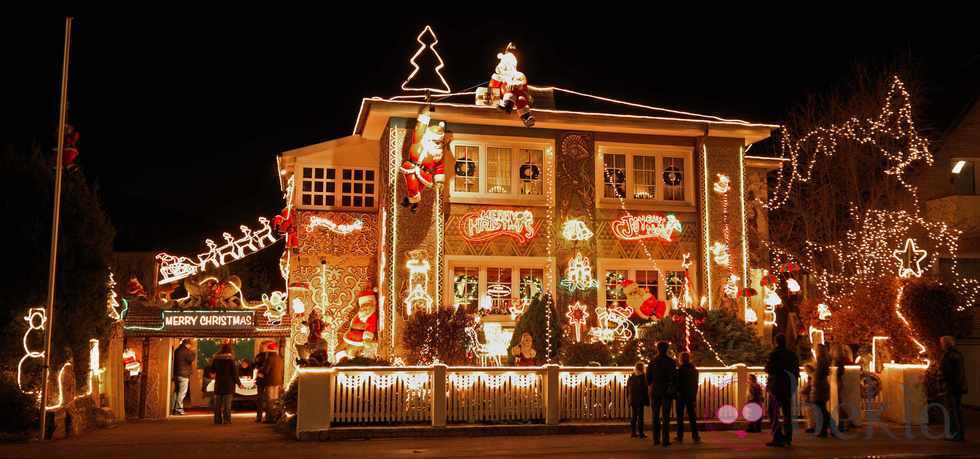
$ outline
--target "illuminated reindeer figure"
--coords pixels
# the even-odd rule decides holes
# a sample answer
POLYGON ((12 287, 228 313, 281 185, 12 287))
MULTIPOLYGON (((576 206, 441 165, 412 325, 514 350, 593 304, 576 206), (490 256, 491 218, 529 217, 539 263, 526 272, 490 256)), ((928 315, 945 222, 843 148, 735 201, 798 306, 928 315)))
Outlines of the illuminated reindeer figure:
POLYGON ((240 229, 244 235, 241 239, 237 239, 234 243, 238 251, 239 255, 243 256, 246 254, 245 249, 247 248, 251 250, 247 253, 253 253, 259 250, 252 236, 252 230, 248 227, 241 224, 240 229))
POLYGON ((242 258, 242 254, 238 250, 235 244, 235 239, 228 233, 226 232, 222 235, 226 242, 227 243, 217 248, 217 256, 221 265, 226 264, 227 257, 230 256, 235 260, 242 258))
POLYGON ((212 263, 216 269, 222 265, 218 260, 217 246, 212 239, 206 239, 205 242, 209 248, 209 252, 202 253, 197 255, 199 262, 200 272, 206 270, 208 263, 212 263))
POLYGON ((267 244, 272 244, 276 242, 276 239, 271 228, 269 219, 260 216, 258 219, 262 226, 259 230, 252 233, 252 237, 255 243, 258 244, 259 248, 264 248, 267 244))

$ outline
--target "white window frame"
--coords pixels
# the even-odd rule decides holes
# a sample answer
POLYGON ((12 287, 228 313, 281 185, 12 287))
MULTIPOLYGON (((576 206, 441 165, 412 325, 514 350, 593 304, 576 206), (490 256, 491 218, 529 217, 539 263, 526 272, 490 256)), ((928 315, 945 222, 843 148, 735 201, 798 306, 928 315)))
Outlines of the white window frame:
MULTIPOLYGON (((359 211, 372 211, 378 209, 379 189, 379 170, 375 167, 368 167, 357 165, 344 165, 333 163, 298 163, 295 166, 296 187, 293 198, 295 208, 303 210, 336 210, 359 211), (303 205, 302 200, 303 191, 302 187, 303 177, 302 173, 304 168, 336 169, 334 196, 335 205, 331 206, 303 205), (373 206, 342 206, 343 169, 372 171, 374 175, 374 191, 370 195, 374 201, 373 206)), ((361 196, 370 196, 362 192, 361 196)))
POLYGON ((603 155, 608 154, 625 155, 626 177, 625 188, 626 192, 625 201, 628 208, 673 211, 695 211, 694 182, 693 147, 670 145, 636 144, 601 142, 596 145, 597 153, 595 158, 596 184, 596 203, 598 208, 619 208, 621 204, 617 197, 605 197, 605 176, 603 155), (654 199, 635 199, 634 161, 633 156, 646 156, 655 157, 656 170, 654 175, 656 182, 654 199), (665 183, 663 183, 664 157, 682 158, 684 162, 684 201, 664 200, 665 183))
POLYGON ((454 272, 456 267, 475 268, 479 270, 478 294, 478 301, 486 294, 488 281, 488 268, 503 268, 510 267, 512 271, 511 280, 512 298, 516 298, 520 291, 520 269, 541 269, 543 274, 542 289, 555 295, 554 285, 546 285, 549 265, 554 273, 554 258, 542 257, 487 256, 447 255, 446 260, 447 267, 444 282, 444 304, 453 304, 454 272))
POLYGON ((477 167, 479 184, 477 192, 456 191, 455 186, 455 177, 453 173, 455 168, 455 156, 451 164, 446 164, 450 193, 450 201, 455 203, 500 205, 547 206, 547 194, 554 191, 554 141, 513 137, 456 134, 448 147, 454 156, 457 146, 466 146, 477 147, 479 151, 479 162, 477 167), (507 193, 487 193, 487 171, 488 147, 505 148, 511 149, 511 191, 507 193), (523 163, 518 156, 521 149, 542 150, 542 194, 526 195, 520 194, 520 167, 523 163))
MULTIPOLYGON (((599 258, 596 263, 599 284, 597 304, 606 304, 606 276, 609 271, 627 271, 627 279, 635 280, 635 274, 637 270, 658 271, 658 292, 657 299, 667 301, 666 290, 667 272, 683 272, 682 260, 655 260, 656 265, 648 260, 630 259, 599 258)), ((691 293, 694 298, 698 297, 696 293, 697 285, 696 273, 692 270, 688 274, 690 281, 691 293)))

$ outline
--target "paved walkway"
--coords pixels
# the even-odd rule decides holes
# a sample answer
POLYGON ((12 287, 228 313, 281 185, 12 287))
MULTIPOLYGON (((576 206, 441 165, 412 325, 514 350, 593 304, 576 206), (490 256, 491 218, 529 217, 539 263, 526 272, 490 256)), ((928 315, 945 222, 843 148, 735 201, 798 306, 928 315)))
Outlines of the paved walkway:
POLYGON ((630 439, 627 434, 605 434, 456 438, 419 438, 352 440, 325 442, 300 442, 285 438, 269 425, 254 423, 249 415, 236 415, 231 426, 214 426, 209 415, 188 416, 168 421, 131 422, 109 429, 95 431, 78 438, 42 443, 0 444, 0 458, 47 458, 51 457, 168 459, 279 458, 363 458, 385 457, 408 458, 459 457, 580 457, 584 458, 669 456, 730 459, 733 455, 759 457, 827 457, 883 455, 918 456, 980 456, 980 441, 957 443, 925 439, 917 428, 912 439, 906 438, 904 430, 893 428, 896 439, 876 430, 869 441, 863 431, 854 432, 855 440, 819 439, 802 434, 792 448, 765 448, 765 434, 748 434, 738 431, 706 432, 702 444, 687 443, 666 448, 652 446, 650 440, 630 439))

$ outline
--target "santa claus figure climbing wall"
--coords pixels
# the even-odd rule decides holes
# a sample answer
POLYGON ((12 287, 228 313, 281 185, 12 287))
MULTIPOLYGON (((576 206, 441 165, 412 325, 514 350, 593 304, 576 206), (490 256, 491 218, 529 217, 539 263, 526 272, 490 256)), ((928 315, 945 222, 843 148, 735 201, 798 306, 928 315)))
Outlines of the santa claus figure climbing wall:
POLYGON ((432 187, 433 183, 441 183, 445 182, 444 155, 446 140, 445 123, 440 123, 434 126, 430 125, 431 120, 428 114, 424 110, 419 114, 408 156, 400 168, 405 178, 407 196, 403 199, 402 206, 411 206, 412 213, 416 211, 423 189, 432 187))

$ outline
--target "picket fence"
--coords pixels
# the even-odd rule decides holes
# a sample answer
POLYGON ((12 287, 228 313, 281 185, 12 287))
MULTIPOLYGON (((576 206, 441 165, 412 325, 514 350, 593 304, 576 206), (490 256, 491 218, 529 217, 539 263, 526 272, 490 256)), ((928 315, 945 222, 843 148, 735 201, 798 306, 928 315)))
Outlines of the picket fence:
MULTIPOLYGON (((364 367, 306 368, 298 370, 299 386, 298 430, 321 430, 343 426, 401 425, 504 424, 529 423, 556 424, 566 422, 620 422, 629 420, 629 405, 626 382, 633 370, 627 367, 563 367, 556 365, 537 367, 449 367, 437 364, 423 367, 364 367)), ((767 380, 763 368, 739 364, 729 367, 700 367, 696 414, 701 420, 718 419, 721 407, 729 406, 741 411, 747 400, 749 374, 756 374, 763 386, 767 380)))

